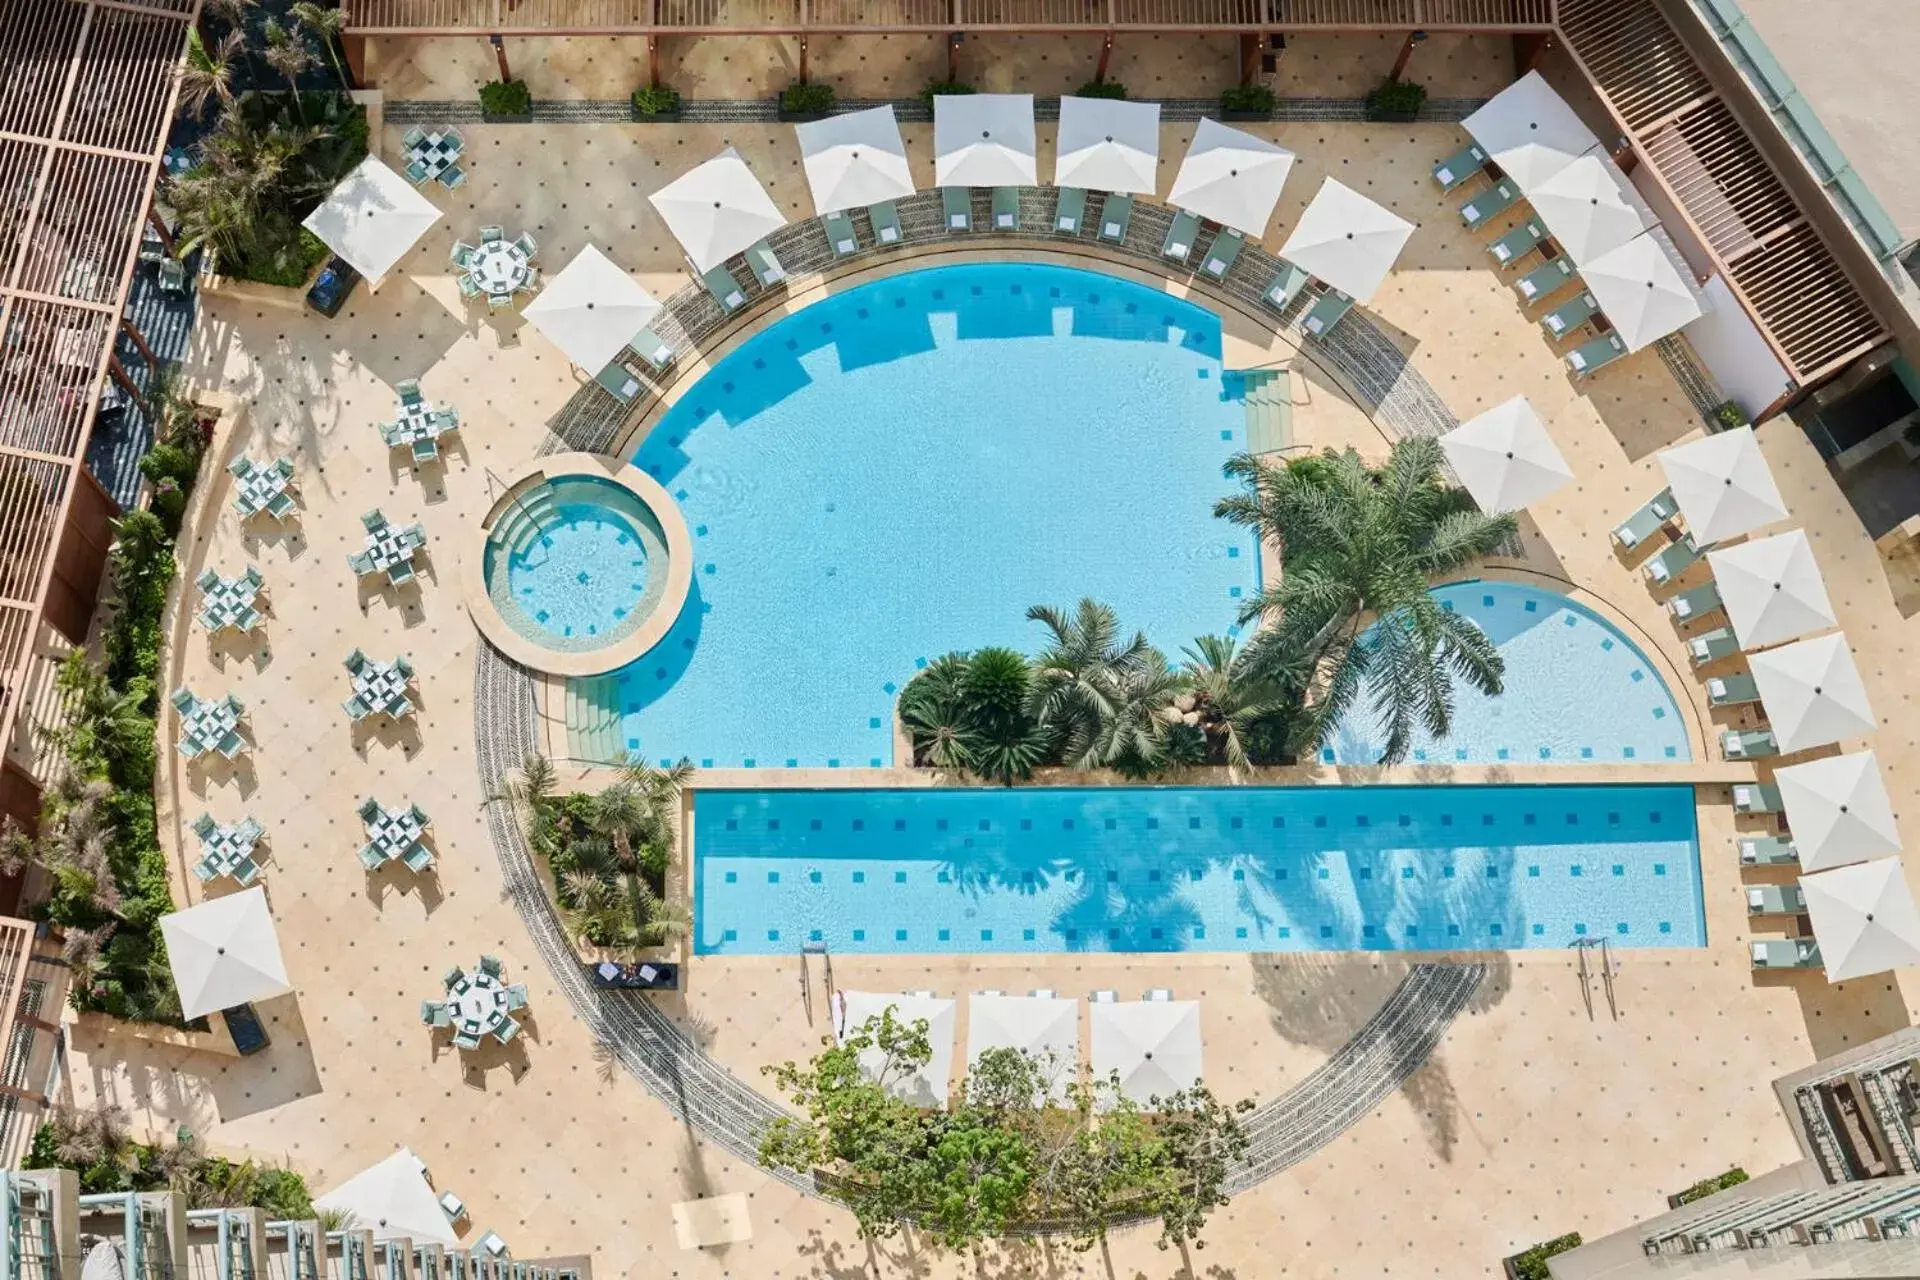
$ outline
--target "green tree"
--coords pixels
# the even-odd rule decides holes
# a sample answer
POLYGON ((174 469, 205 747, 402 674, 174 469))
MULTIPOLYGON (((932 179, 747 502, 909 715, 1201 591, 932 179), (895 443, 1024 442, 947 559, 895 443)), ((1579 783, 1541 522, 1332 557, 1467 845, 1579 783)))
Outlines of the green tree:
POLYGON ((300 91, 297 84, 298 76, 314 64, 314 57, 298 30, 290 30, 276 19, 269 17, 264 24, 263 33, 267 48, 264 55, 266 62, 286 80, 289 101, 297 118, 304 124, 305 118, 300 91))
POLYGON ((289 7, 289 14, 307 34, 319 44, 326 54, 342 87, 349 87, 352 83, 339 57, 338 40, 344 29, 345 11, 337 7, 326 7, 309 0, 297 0, 289 7))
POLYGON ((1074 768, 1095 768, 1110 762, 1101 755, 1102 728, 1117 712, 1121 686, 1154 653, 1142 632, 1122 640, 1116 614, 1109 606, 1083 598, 1072 613, 1039 604, 1028 609, 1027 619, 1043 623, 1049 634, 1049 644, 1035 657, 1030 709, 1036 718, 1060 735, 1061 759, 1074 768))
POLYGON ((1050 758, 1053 735, 1029 713, 1032 673, 1026 657, 1011 649, 991 647, 970 654, 949 653, 931 663, 908 683, 899 700, 900 717, 914 744, 916 762, 940 768, 969 771, 979 776, 1007 783, 1027 778, 1050 758))
POLYGON ((216 99, 224 106, 235 100, 232 86, 234 58, 242 52, 242 37, 238 31, 231 31, 209 48, 197 29, 189 30, 187 54, 181 68, 178 115, 197 120, 209 102, 216 99))
POLYGON ((1262 737, 1266 729, 1285 719, 1293 705, 1284 688, 1240 666, 1237 642, 1232 636, 1204 635, 1183 650, 1187 694, 1179 701, 1183 711, 1204 737, 1207 756, 1234 769, 1243 769, 1256 762, 1252 744, 1262 737))
POLYGON ((937 657, 911 679, 899 695, 898 712, 914 746, 915 763, 950 770, 966 770, 972 767, 979 746, 974 717, 966 695, 968 654, 956 652, 937 657))
POLYGON ((1445 483, 1439 444, 1427 437, 1398 441, 1384 466, 1370 467, 1351 449, 1270 467, 1245 454, 1230 460, 1226 473, 1242 482, 1242 491, 1217 503, 1216 515, 1255 530, 1280 551, 1284 573, 1243 608, 1241 622, 1263 621, 1241 659, 1248 674, 1304 696, 1295 745, 1301 753, 1319 748, 1365 687, 1371 689, 1372 712, 1386 731, 1381 764, 1403 761, 1419 728, 1440 738, 1450 729, 1456 679, 1490 695, 1502 691, 1503 663, 1491 642, 1471 621, 1440 608, 1429 591, 1433 583, 1496 551, 1515 531, 1513 516, 1481 513, 1464 491, 1445 483))

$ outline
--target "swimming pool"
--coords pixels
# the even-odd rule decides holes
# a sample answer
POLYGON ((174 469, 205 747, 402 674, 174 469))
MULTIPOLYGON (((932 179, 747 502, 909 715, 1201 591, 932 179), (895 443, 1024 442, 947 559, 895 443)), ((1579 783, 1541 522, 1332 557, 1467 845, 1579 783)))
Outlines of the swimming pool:
MULTIPOLYGON (((1676 699, 1644 652, 1607 618, 1555 591, 1512 582, 1471 580, 1434 589, 1443 607, 1471 618, 1490 636, 1506 662, 1503 694, 1491 698, 1458 684, 1451 733, 1443 742, 1418 734, 1408 762, 1574 764, 1690 761, 1692 757, 1687 727, 1676 699)), ((1378 762, 1385 736, 1371 710, 1371 690, 1365 688, 1320 754, 1325 763, 1368 764, 1378 762)))
POLYGON ((1210 514, 1228 486, 1219 469, 1245 438, 1245 407, 1223 388, 1219 317, 1159 291, 1095 273, 1042 265, 982 264, 916 271, 838 293, 766 328, 720 361, 654 425, 633 461, 669 489, 693 534, 694 591, 680 621, 649 654, 608 681, 576 683, 573 700, 618 713, 617 745, 652 758, 687 756, 709 766, 863 766, 892 764, 893 697, 923 663, 949 650, 1001 643, 1032 649, 1040 632, 1023 618, 1028 606, 1098 598, 1172 654, 1198 634, 1229 629, 1241 598, 1259 587, 1253 538, 1210 514))
POLYGON ((694 800, 695 947, 701 954, 791 954, 810 941, 851 953, 1444 950, 1562 947, 1586 936, 1633 947, 1698 947, 1705 941, 1692 789, 1684 786, 1506 787, 1427 787, 840 790, 700 790, 694 800))

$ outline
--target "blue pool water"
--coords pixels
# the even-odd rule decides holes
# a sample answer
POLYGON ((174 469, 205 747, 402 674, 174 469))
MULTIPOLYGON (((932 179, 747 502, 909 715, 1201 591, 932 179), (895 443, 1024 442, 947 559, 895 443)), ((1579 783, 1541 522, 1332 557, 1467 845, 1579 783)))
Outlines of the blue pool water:
POLYGON ((1200 634, 1228 630, 1242 598, 1258 589, 1253 538, 1210 514, 1228 485, 1220 464, 1245 442, 1244 406, 1223 392, 1219 317, 1160 292, 1087 271, 997 263, 917 271, 839 293, 773 325, 728 355, 661 418, 634 459, 679 501, 695 542, 693 592, 678 624, 650 654, 620 672, 614 690, 623 744, 647 758, 689 756, 701 765, 765 767, 890 765, 893 697, 921 663, 951 649, 1004 643, 1031 651, 1040 638, 1025 609, 1098 597, 1171 654, 1200 634))
POLYGON ((572 650, 599 648, 630 633, 646 618, 664 590, 667 560, 663 536, 657 521, 635 494, 620 484, 592 476, 564 476, 532 490, 502 516, 490 538, 486 568, 489 592, 516 631, 552 648, 572 650))
MULTIPOLYGON (((1473 620, 1491 637, 1505 661, 1504 692, 1493 699, 1458 684, 1451 733, 1443 742, 1419 735, 1410 762, 1458 763, 1571 764, 1689 761, 1691 749, 1685 723, 1673 694, 1642 650, 1613 623, 1557 592, 1511 582, 1471 581, 1435 588, 1442 605, 1473 620)), ((1325 763, 1370 764, 1378 761, 1386 737, 1371 709, 1371 692, 1365 689, 1321 753, 1325 763)))
POLYGON ((811 940, 852 953, 1445 950, 1563 947, 1584 936, 1633 947, 1698 947, 1705 941, 1692 789, 1684 786, 1536 787, 1437 787, 838 790, 698 791, 694 801, 695 945, 700 954, 791 954, 811 940))

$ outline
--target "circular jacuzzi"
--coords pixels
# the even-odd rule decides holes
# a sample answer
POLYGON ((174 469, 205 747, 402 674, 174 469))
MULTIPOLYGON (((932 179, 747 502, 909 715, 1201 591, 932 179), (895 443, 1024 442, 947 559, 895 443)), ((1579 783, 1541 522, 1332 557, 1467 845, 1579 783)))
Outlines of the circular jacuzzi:
POLYGON ((470 611, 489 640, 517 661, 556 674, 585 675, 611 670, 645 654, 673 624, 686 600, 691 578, 689 539, 676 503, 653 479, 615 460, 586 453, 543 458, 512 478, 487 514, 468 593, 470 611))

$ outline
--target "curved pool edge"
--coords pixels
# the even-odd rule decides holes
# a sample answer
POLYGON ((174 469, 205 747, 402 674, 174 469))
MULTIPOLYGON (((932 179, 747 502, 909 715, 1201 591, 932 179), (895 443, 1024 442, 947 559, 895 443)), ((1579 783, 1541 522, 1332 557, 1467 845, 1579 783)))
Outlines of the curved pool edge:
POLYGON ((578 677, 606 674, 639 659, 656 646, 678 620, 692 589, 692 538, 677 502, 659 482, 621 459, 587 452, 570 452, 539 456, 503 477, 504 489, 477 526, 463 556, 463 595, 469 616, 487 641, 517 664, 548 675, 578 677), (486 547, 495 524, 529 482, 548 483, 572 476, 586 476, 619 485, 641 502, 659 524, 667 549, 666 587, 650 615, 633 633, 603 648, 570 652, 551 648, 521 634, 503 617, 490 594, 486 574, 486 547))

